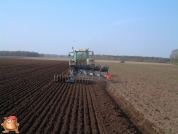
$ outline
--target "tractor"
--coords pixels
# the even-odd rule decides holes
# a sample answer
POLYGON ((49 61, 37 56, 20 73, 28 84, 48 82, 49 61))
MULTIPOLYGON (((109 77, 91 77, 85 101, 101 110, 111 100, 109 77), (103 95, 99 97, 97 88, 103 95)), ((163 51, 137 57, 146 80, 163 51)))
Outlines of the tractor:
POLYGON ((55 73, 54 77, 54 81, 57 82, 61 82, 72 83, 76 82, 85 83, 96 82, 102 80, 107 80, 111 78, 111 76, 108 72, 109 70, 109 66, 105 65, 107 66, 102 67, 99 65, 95 65, 95 60, 93 59, 94 55, 94 53, 93 51, 89 51, 89 49, 82 49, 74 50, 73 48, 73 52, 69 52, 68 56, 70 57, 70 56, 74 57, 70 60, 69 61, 69 68, 65 74, 56 75, 55 73))

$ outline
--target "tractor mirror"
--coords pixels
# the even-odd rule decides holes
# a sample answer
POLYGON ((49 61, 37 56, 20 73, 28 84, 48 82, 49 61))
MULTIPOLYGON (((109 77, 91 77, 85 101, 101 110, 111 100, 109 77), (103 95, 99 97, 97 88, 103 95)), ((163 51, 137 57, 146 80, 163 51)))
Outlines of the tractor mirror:
POLYGON ((70 57, 72 55, 69 54, 68 56, 70 57))

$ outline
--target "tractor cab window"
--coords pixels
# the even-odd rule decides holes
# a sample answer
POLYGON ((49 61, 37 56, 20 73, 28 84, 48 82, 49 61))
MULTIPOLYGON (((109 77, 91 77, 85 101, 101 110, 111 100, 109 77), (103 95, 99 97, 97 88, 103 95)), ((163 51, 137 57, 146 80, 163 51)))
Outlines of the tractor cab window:
POLYGON ((74 57, 76 59, 85 59, 89 57, 89 56, 87 52, 76 52, 76 56, 75 54, 74 57))

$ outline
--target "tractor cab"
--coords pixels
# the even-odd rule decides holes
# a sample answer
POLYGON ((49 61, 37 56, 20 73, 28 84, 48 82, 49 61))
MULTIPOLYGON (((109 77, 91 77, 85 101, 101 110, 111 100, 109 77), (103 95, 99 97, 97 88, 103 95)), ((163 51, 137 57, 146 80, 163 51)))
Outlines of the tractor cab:
POLYGON ((71 66, 80 65, 93 65, 94 67, 95 63, 93 58, 92 58, 94 54, 93 51, 89 51, 88 49, 79 49, 77 50, 73 50, 73 52, 69 52, 69 56, 71 56, 72 54, 73 59, 69 61, 69 65, 71 66))

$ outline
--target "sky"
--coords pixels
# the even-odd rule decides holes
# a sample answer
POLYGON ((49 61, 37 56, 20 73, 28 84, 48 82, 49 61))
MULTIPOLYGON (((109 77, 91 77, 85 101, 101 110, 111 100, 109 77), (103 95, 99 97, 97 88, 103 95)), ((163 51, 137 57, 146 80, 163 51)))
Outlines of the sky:
POLYGON ((19 51, 30 51, 48 54, 53 54, 66 55, 72 51, 72 46, 74 49, 87 48, 96 54, 113 55, 144 56, 169 58, 173 49, 178 49, 178 0, 27 0, 0 0, 0 50, 19 51))

